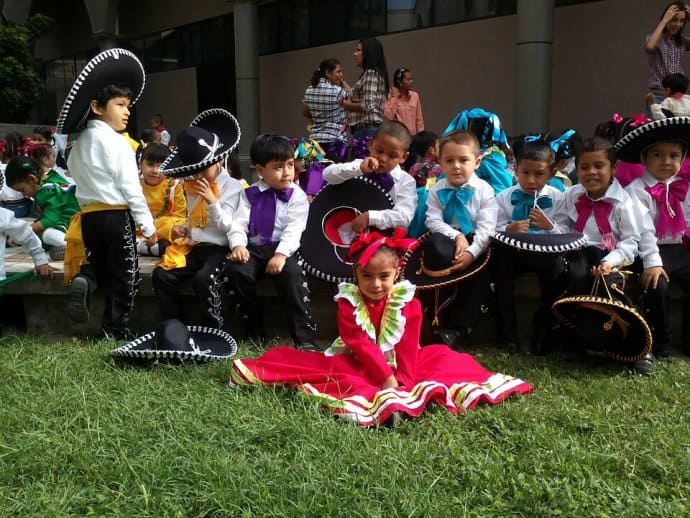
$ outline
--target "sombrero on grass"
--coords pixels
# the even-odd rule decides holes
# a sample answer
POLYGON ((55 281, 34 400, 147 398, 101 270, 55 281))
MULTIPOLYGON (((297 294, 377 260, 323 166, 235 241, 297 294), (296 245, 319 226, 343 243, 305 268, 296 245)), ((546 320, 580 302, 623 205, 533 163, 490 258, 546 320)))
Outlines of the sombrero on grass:
POLYGON ((237 353, 237 343, 229 333, 218 329, 201 326, 187 326, 178 319, 170 319, 162 322, 155 331, 150 332, 112 351, 112 355, 118 357, 138 360, 159 361, 188 361, 201 362, 230 359, 237 353))
POLYGON ((473 276, 485 268, 490 258, 490 249, 474 261, 468 269, 460 271, 452 265, 455 253, 455 244, 453 240, 441 234, 429 232, 419 237, 417 245, 410 248, 403 256, 401 260, 401 276, 415 285, 421 290, 445 287, 465 280, 473 276))
POLYGON ((340 184, 328 184, 316 195, 311 204, 305 230, 302 235, 300 248, 298 252, 306 271, 318 278, 334 283, 345 282, 352 282, 354 278, 352 262, 347 256, 350 245, 356 236, 351 227, 351 222, 357 215, 370 210, 383 210, 392 209, 394 204, 389 195, 373 181, 365 177, 356 177, 340 184))
POLYGON ((113 84, 126 86, 132 91, 131 105, 135 104, 143 92, 145 83, 145 75, 143 66, 137 57, 130 51, 119 48, 113 48, 100 53, 90 60, 80 72, 70 90, 59 114, 56 126, 56 133, 65 134, 74 133, 84 129, 90 112, 90 103, 104 87, 113 84))
POLYGON ((641 155, 648 147, 657 142, 672 141, 681 143, 687 152, 690 145, 690 117, 682 117, 671 117, 650 122, 633 128, 628 125, 629 130, 615 143, 614 147, 618 158, 624 161, 632 163, 642 163, 641 155))
POLYGON ((629 302, 622 289, 614 284, 609 288, 602 280, 600 284, 596 280, 592 295, 564 297, 554 303, 551 309, 556 317, 567 326, 573 328, 578 341, 591 353, 608 357, 623 362, 635 362, 650 353, 652 349, 652 336, 650 328, 642 315, 629 302), (606 293, 602 296, 597 294, 597 284, 603 285, 606 293))
POLYGON ((177 147, 164 161, 160 167, 161 173, 168 177, 175 178, 182 178, 191 176, 207 168, 221 160, 225 160, 238 145, 241 134, 240 127, 235 117, 225 109, 215 108, 202 112, 192 121, 191 125, 186 128, 178 135, 176 143, 177 147))
POLYGON ((577 233, 556 234, 544 233, 520 233, 500 231, 496 231, 492 237, 494 241, 502 245, 524 251, 530 252, 552 254, 558 254, 580 249, 586 244, 586 238, 583 234, 577 233))

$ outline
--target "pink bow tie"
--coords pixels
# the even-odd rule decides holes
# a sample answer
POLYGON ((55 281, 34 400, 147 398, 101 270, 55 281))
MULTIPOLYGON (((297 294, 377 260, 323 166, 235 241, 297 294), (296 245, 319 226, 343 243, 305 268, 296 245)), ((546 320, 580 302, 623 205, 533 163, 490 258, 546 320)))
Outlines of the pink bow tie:
POLYGON ((669 231, 674 238, 683 235, 687 229, 687 225, 682 207, 682 203, 686 198, 690 184, 685 179, 679 179, 668 184, 660 182, 650 187, 648 186, 644 188, 656 202, 658 210, 656 225, 656 232, 657 238, 662 239, 667 235, 669 231))
POLYGON ((605 200, 593 200, 583 193, 578 199, 575 205, 578 215, 578 217, 574 227, 577 232, 582 232, 589 217, 593 214, 600 234, 602 238, 601 245, 602 249, 610 251, 616 248, 616 243, 609 220, 609 216, 613 209, 613 205, 609 202, 605 200))

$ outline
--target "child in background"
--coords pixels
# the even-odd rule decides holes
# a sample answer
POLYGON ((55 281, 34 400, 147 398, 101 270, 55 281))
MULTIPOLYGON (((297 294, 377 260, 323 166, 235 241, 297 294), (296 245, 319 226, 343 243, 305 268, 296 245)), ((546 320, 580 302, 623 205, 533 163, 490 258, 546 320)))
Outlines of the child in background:
POLYGON ((163 123, 163 118, 161 114, 158 113, 151 116, 150 123, 151 128, 157 131, 160 135, 160 141, 163 145, 170 146, 171 135, 163 123))
MULTIPOLYGON (((33 160, 25 155, 13 159, 8 165, 5 173, 7 184, 25 196, 35 199, 35 206, 40 217, 31 224, 31 229, 40 236, 43 243, 49 251, 53 260, 63 260, 66 243, 65 235, 72 216, 81 210, 75 194, 75 186, 69 182, 57 172, 51 169, 46 172, 33 160)), ((53 148, 41 147, 54 156, 53 148)))
MULTIPOLYGON (((24 196, 19 192, 13 189, 3 181, 3 188, 0 192, 0 205, 5 208, 12 211, 17 218, 30 217, 33 204, 33 200, 24 196)), ((23 136, 16 132, 9 132, 0 143, 0 172, 4 172, 7 164, 14 158, 21 155, 25 146, 25 140, 23 136)))
POLYGON ((223 326, 222 298, 220 290, 223 280, 222 273, 228 252, 230 240, 241 203, 243 189, 240 183, 229 175, 222 164, 237 146, 240 138, 240 128, 233 114, 221 109, 209 109, 198 115, 187 128, 178 135, 176 148, 160 167, 161 173, 172 178, 186 178, 184 189, 187 196, 187 220, 182 224, 174 225, 171 234, 172 242, 167 248, 159 265, 154 269, 152 280, 155 293, 158 299, 162 319, 180 319, 188 323, 190 319, 181 314, 180 284, 189 278, 198 302, 200 324, 221 330, 223 326))
POLYGON ((408 130, 402 123, 395 121, 385 121, 379 125, 368 145, 369 157, 346 163, 338 163, 330 165, 323 171, 323 178, 327 183, 338 184, 358 176, 365 176, 371 179, 390 195, 394 203, 393 209, 378 211, 368 211, 358 215, 352 222, 352 229, 356 232, 364 232, 369 226, 380 229, 407 228, 414 216, 417 202, 415 180, 400 167, 407 157, 411 139, 408 130))
POLYGON ((685 243, 690 219, 690 200, 688 196, 688 181, 678 175, 689 145, 690 125, 687 121, 673 120, 662 126, 652 123, 638 128, 635 139, 622 139, 616 146, 617 152, 629 161, 641 161, 647 169, 643 176, 632 181, 625 190, 643 207, 639 253, 643 268, 640 279, 644 292, 642 300, 648 322, 652 330, 654 355, 658 357, 672 357, 673 351, 669 314, 670 310, 669 281, 677 283, 686 295, 683 304, 682 342, 686 354, 690 353, 690 304, 687 297, 690 292, 690 250, 685 243))
MULTIPOLYGON (((496 198, 498 209, 496 230, 519 233, 562 233, 568 230, 564 215, 557 212, 556 208, 560 206, 563 195, 558 189, 547 184, 555 173, 555 154, 549 144, 543 141, 527 143, 521 148, 517 166, 518 185, 501 192, 496 198)), ((537 272, 541 291, 540 306, 533 317, 534 331, 532 344, 534 352, 541 352, 544 335, 552 326, 551 306, 559 294, 557 282, 564 269, 563 258, 558 255, 523 251, 505 246, 495 246, 491 260, 492 272, 498 306, 497 311, 500 325, 505 341, 505 347, 510 353, 519 351, 514 295, 514 280, 524 272, 537 272)))
POLYGON ((337 296, 339 336, 325 353, 306 352, 283 346, 272 349, 256 360, 234 360, 230 376, 230 386, 250 384, 287 384, 318 398, 325 407, 339 416, 363 426, 387 424, 394 426, 399 422, 400 413, 417 418, 432 403, 445 407, 450 413, 459 413, 475 407, 479 403, 496 404, 513 394, 529 394, 533 387, 519 379, 489 372, 469 355, 457 353, 442 345, 419 346, 422 315, 421 304, 415 297, 415 286, 408 281, 397 282, 400 271, 398 254, 406 250, 409 240, 400 238, 397 232, 392 239, 374 232, 360 235, 351 245, 349 255, 354 265, 356 284, 340 283, 337 296))
POLYGON ((141 188, 134 151, 120 134, 127 126, 131 106, 142 94, 145 81, 143 67, 135 55, 126 50, 116 48, 102 52, 87 63, 69 93, 58 118, 57 133, 81 132, 69 155, 68 168, 77 186, 76 196, 82 211, 72 219, 66 236, 68 244, 65 260, 65 281, 78 272, 70 284, 68 314, 74 322, 89 322, 90 295, 99 287, 104 288, 105 300, 102 327, 105 336, 118 340, 133 339, 135 335, 127 324, 133 308, 139 280, 139 271, 135 240, 135 224, 139 225, 150 246, 157 241, 154 223, 141 188), (85 247, 89 255, 83 257, 85 247))
POLYGON ((664 99, 661 103, 654 103, 655 98, 653 92, 648 92, 646 99, 649 106, 649 110, 654 120, 677 116, 686 116, 690 115, 690 97, 687 93, 688 87, 688 80, 685 75, 678 73, 674 73, 663 78, 662 83, 662 88, 664 99))
POLYGON ((429 190, 434 186, 438 178, 442 176, 442 169, 438 162, 439 156, 439 142, 438 135, 429 131, 422 131, 413 137, 411 147, 418 160, 411 166, 409 173, 415 180, 417 188, 417 205, 414 217, 408 228, 408 233, 410 237, 416 238, 428 231, 425 224, 426 214, 426 207, 429 190))
MULTIPOLYGON (((455 249, 453 268, 462 271, 467 270, 488 248, 491 237, 495 230, 497 218, 497 207, 493 188, 474 173, 481 163, 479 142, 476 136, 468 131, 456 131, 442 138, 440 144, 440 160, 445 178, 437 182, 429 193, 427 204, 426 225, 430 232, 440 234, 453 241, 455 249)), ((464 290, 469 296, 456 301, 456 306, 462 306, 463 322, 455 322, 453 326, 436 330, 446 345, 455 346, 458 338, 469 331, 480 317, 478 313, 481 303, 477 303, 483 295, 483 276, 476 276, 466 282, 464 290)))
POLYGON ((148 206, 154 218, 158 240, 153 246, 148 246, 144 237, 139 235, 137 239, 137 250, 140 255, 162 256, 169 243, 173 240, 172 232, 175 225, 184 225, 187 213, 186 200, 182 183, 174 178, 166 178, 160 171, 161 164, 170 154, 169 148, 161 144, 150 143, 143 150, 139 165, 142 177, 141 184, 148 206))
POLYGON ((228 159, 226 164, 231 177, 237 180, 241 183, 242 187, 246 189, 249 185, 247 181, 244 178, 240 161, 237 155, 233 153, 228 159))
POLYGON ((250 155, 260 180, 245 190, 242 199, 242 210, 238 212, 238 231, 230 236, 232 251, 225 272, 246 320, 247 334, 251 339, 261 341, 265 335, 263 320, 263 311, 256 290, 257 279, 265 273, 274 278, 278 292, 287 314, 292 336, 296 347, 305 350, 315 350, 314 339, 315 326, 310 315, 309 293, 307 280, 296 255, 307 220, 309 205, 306 195, 294 181, 294 149, 291 143, 283 137, 275 135, 261 135, 251 144, 250 155))

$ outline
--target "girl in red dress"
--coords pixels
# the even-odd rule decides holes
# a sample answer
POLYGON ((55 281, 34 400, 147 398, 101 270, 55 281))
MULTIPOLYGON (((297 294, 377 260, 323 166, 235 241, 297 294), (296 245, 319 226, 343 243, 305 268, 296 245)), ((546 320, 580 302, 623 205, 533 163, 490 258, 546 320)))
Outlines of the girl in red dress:
POLYGON ((356 283, 341 283, 335 299, 338 305, 338 322, 340 335, 326 352, 305 352, 286 346, 279 346, 254 359, 235 360, 231 367, 230 386, 253 384, 286 384, 319 398, 328 410, 364 426, 378 425, 401 413, 417 418, 431 401, 455 414, 470 409, 481 403, 497 404, 514 393, 529 394, 534 388, 520 379, 486 370, 468 354, 458 353, 443 345, 431 345, 420 348, 419 342, 422 319, 421 303, 414 297, 415 287, 408 281, 396 282, 400 271, 400 255, 412 241, 397 234, 392 238, 374 232, 361 235, 350 247, 350 256, 353 260, 356 283))

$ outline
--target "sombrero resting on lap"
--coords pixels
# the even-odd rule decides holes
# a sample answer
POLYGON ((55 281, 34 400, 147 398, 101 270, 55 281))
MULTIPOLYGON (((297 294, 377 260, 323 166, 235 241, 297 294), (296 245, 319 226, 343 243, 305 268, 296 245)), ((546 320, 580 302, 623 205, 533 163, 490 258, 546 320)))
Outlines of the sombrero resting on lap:
POLYGON ((526 232, 518 233, 514 232, 496 231, 492 237, 496 243, 523 251, 530 252, 552 254, 558 254, 580 249, 586 244, 586 237, 580 233, 565 233, 561 234, 545 233, 534 233, 526 232))

